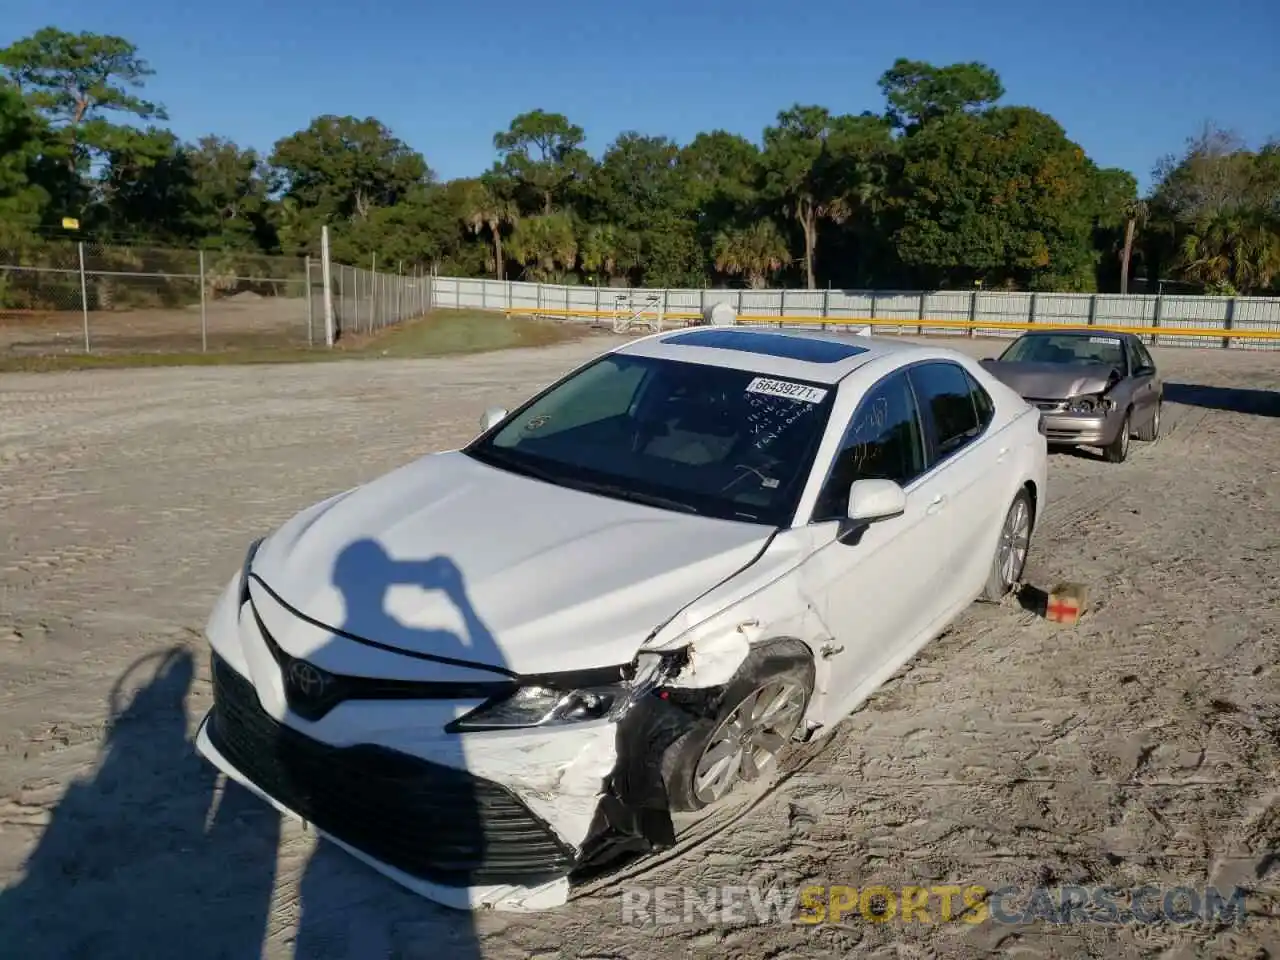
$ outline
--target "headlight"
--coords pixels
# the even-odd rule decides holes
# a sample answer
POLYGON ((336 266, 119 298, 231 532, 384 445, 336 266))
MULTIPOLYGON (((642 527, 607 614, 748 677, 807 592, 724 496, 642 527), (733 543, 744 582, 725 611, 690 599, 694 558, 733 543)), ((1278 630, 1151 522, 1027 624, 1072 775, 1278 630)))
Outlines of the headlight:
POLYGON ((1100 394, 1072 398, 1068 403, 1069 412, 1079 414, 1105 413, 1114 409, 1114 402, 1100 394))
POLYGON ((447 725, 448 732, 558 727, 595 720, 617 721, 634 705, 687 663, 689 655, 687 649, 665 652, 641 653, 626 669, 622 680, 602 683, 586 682, 580 687, 551 687, 534 683, 520 687, 504 698, 490 700, 447 725))
POLYGON ((616 719, 637 700, 641 691, 627 683, 608 686, 577 689, 568 691, 536 686, 522 687, 506 699, 488 702, 454 721, 449 728, 458 731, 556 727, 599 719, 616 719))

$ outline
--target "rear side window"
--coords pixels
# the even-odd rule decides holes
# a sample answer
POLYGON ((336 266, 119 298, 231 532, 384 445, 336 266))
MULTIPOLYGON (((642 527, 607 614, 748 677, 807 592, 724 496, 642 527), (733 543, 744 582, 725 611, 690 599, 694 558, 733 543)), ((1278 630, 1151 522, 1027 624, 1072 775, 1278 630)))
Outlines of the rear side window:
POLYGON ((973 400, 980 431, 986 429, 994 418, 995 409, 993 400, 984 388, 970 375, 966 372, 966 376, 970 385, 970 394, 973 400))
POLYGON ((984 420, 980 415, 974 388, 981 390, 963 368, 956 364, 944 361, 933 361, 911 368, 910 375, 922 411, 932 424, 932 432, 937 460, 954 454, 978 437, 990 420, 990 415, 984 420))

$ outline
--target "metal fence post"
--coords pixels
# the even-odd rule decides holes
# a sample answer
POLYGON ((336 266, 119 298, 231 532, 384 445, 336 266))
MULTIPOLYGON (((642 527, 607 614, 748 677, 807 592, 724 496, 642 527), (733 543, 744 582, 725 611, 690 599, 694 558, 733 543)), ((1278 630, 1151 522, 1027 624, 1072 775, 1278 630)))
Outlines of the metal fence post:
POLYGON ((979 295, 977 290, 973 290, 971 294, 969 312, 969 325, 967 335, 971 338, 975 337, 976 331, 977 304, 979 295))
POLYGON ((918 313, 917 336, 923 336, 923 321, 925 318, 926 300, 927 294, 922 291, 919 295, 918 313))
MULTIPOLYGON (((1237 298, 1233 297, 1228 301, 1224 323, 1224 331, 1229 331, 1233 329, 1237 302, 1237 298)), ((1230 348, 1230 336, 1224 336, 1222 340, 1222 346, 1225 350, 1230 348)))
POLYGON ((1163 294, 1158 292, 1156 298, 1152 324, 1151 346, 1158 346, 1158 333, 1154 332, 1160 327, 1162 317, 1163 299, 1163 294))
POLYGON ((206 290, 205 252, 202 248, 198 253, 199 265, 200 300, 201 322, 202 352, 207 352, 207 323, 206 290))
POLYGON ((313 346, 313 318, 314 308, 313 299, 312 262, 310 255, 304 257, 306 278, 305 283, 305 289, 307 320, 307 338, 308 346, 313 346))
POLYGON ((1030 295, 1028 322, 1029 325, 1034 325, 1036 322, 1037 296, 1037 292, 1032 292, 1030 295))
POLYGON ((331 347, 335 344, 336 335, 332 300, 330 247, 328 225, 323 225, 321 232, 321 243, 323 300, 326 336, 326 346, 331 347))
POLYGON ((1097 298, 1096 294, 1090 294, 1087 325, 1092 326, 1096 325, 1097 313, 1097 298))
POLYGON ((82 241, 78 243, 79 275, 82 301, 83 333, 85 352, 90 354, 91 350, 90 344, 89 317, 84 249, 84 245, 82 241))

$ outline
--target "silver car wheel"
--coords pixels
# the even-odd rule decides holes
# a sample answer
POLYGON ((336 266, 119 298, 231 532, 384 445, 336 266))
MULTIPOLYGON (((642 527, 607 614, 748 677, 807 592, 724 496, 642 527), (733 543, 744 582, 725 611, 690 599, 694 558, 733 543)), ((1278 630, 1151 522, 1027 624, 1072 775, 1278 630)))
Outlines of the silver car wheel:
POLYGON ((701 803, 710 804, 726 796, 740 780, 749 782, 768 774, 777 763, 778 755, 801 723, 806 697, 805 690, 798 684, 788 681, 768 681, 749 694, 725 719, 712 735, 697 764, 694 775, 694 793, 701 803))
POLYGON ((999 568, 1004 585, 1012 586, 1020 575, 1029 548, 1030 530, 1030 513, 1025 499, 1019 498, 1013 504, 1007 516, 1001 535, 999 550, 999 568))
POLYGON ((1131 439, 1131 434, 1130 425, 1127 418, 1122 427, 1121 448, 1121 453, 1122 459, 1127 456, 1130 447, 1131 439))

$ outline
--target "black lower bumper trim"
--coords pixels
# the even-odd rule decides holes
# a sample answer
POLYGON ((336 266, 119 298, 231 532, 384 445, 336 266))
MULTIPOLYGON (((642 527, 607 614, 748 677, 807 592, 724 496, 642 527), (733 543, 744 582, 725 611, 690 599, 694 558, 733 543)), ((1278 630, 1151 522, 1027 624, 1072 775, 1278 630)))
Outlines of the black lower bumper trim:
POLYGON ((252 684, 215 654, 213 660, 214 707, 207 733, 217 750, 258 788, 324 832, 411 877, 451 887, 506 885, 534 886, 567 876, 575 865, 574 851, 511 791, 498 784, 455 769, 378 746, 332 747, 277 722, 262 709, 252 684))

